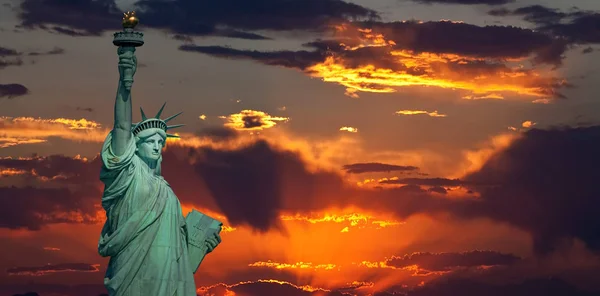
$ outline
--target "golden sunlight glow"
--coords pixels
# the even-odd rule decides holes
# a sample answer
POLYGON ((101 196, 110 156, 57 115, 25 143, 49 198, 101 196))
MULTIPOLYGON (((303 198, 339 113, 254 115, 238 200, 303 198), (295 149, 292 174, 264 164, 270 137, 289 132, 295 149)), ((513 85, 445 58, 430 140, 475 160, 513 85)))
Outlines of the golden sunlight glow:
POLYGON ((357 133, 358 131, 358 129, 353 127, 344 126, 339 129, 340 131, 344 131, 352 133, 357 133))
POLYGON ((9 176, 22 175, 27 173, 28 172, 24 170, 20 170, 11 168, 6 168, 8 169, 0 169, 0 177, 5 177, 9 176))
POLYGON ((268 267, 278 269, 311 269, 316 270, 314 269, 332 270, 336 268, 336 264, 321 264, 315 265, 309 262, 299 262, 291 264, 285 263, 280 263, 269 260, 265 262, 261 261, 250 264, 247 266, 254 267, 268 267))
MULTIPOLYGON (((505 59, 506 64, 497 64, 497 61, 481 58, 448 53, 417 52, 409 50, 399 50, 395 48, 396 42, 387 39, 383 34, 374 32, 370 29, 358 29, 351 31, 347 24, 334 27, 339 31, 358 41, 360 45, 350 46, 340 42, 343 52, 328 55, 323 62, 311 66, 306 69, 306 73, 312 77, 320 78, 324 81, 336 83, 346 87, 346 95, 352 97, 358 97, 357 92, 388 93, 395 92, 399 87, 422 86, 429 86, 450 89, 462 90, 468 92, 462 96, 466 99, 502 99, 505 93, 537 97, 541 99, 546 99, 553 94, 552 88, 556 83, 550 72, 546 73, 541 70, 526 69, 520 64, 512 66, 509 62, 515 63, 521 60, 505 59), (385 59, 389 65, 375 65, 366 61, 357 67, 352 61, 346 59, 344 53, 355 51, 366 47, 383 48, 380 54, 387 55, 385 59), (471 69, 470 65, 488 65, 491 67, 478 67, 471 69)), ((563 80, 557 84, 567 83, 563 80)))
POLYGON ((431 117, 445 117, 448 115, 444 114, 439 114, 437 110, 432 112, 425 111, 419 110, 402 110, 394 112, 399 115, 420 115, 422 114, 427 115, 431 117))
POLYGON ((275 126, 279 122, 284 122, 290 119, 286 117, 273 117, 266 113, 261 111, 249 110, 242 110, 241 112, 236 114, 232 114, 227 117, 219 117, 228 120, 224 125, 227 127, 232 128, 238 130, 261 130, 271 128, 275 126))
POLYGON ((536 123, 528 120, 529 121, 525 121, 522 123, 522 127, 526 128, 530 128, 535 125, 536 125, 536 123))
POLYGON ((104 128, 100 128, 100 124, 86 119, 77 120, 60 118, 56 119, 45 119, 29 117, 0 117, 0 123, 3 127, 0 131, 0 148, 4 148, 24 144, 33 144, 46 142, 48 137, 58 137, 75 141, 98 142, 102 142, 110 130, 104 128))
POLYGON ((329 214, 331 213, 317 214, 313 214, 309 215, 303 215, 299 214, 293 215, 281 215, 280 218, 283 221, 304 221, 313 224, 330 222, 333 223, 347 223, 348 225, 340 232, 347 232, 349 231, 348 227, 355 227, 364 228, 368 226, 374 226, 378 229, 393 226, 397 226, 404 223, 393 220, 378 219, 369 215, 356 213, 344 214, 329 214))
MULTIPOLYGON (((246 281, 233 284, 230 285, 222 283, 210 286, 197 288, 197 293, 202 296, 214 295, 210 290, 214 288, 220 287, 224 287, 228 289, 233 288, 239 286, 260 283, 267 283, 284 285, 288 285, 297 289, 302 290, 308 292, 330 292, 330 290, 315 287, 308 285, 304 285, 300 286, 284 281, 272 279, 262 279, 255 281, 246 281)), ((230 296, 237 295, 233 291, 227 290, 226 295, 230 296)))

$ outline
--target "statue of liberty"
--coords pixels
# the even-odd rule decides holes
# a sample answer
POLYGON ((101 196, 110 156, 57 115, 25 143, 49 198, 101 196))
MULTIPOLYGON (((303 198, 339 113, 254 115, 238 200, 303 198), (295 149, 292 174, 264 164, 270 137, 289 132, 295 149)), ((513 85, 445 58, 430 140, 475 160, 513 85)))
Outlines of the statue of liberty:
MULTIPOLYGON (((168 130, 182 125, 167 126, 167 122, 178 116, 181 112, 165 119, 160 118, 165 105, 162 106, 155 117, 148 118, 141 109, 141 122, 132 124, 132 111, 131 88, 137 65, 135 47, 143 44, 142 33, 132 31, 137 21, 134 14, 126 14, 123 24, 125 31, 116 33, 114 42, 118 47, 119 63, 118 67, 120 75, 114 110, 114 127, 105 139, 101 153, 102 165, 100 177, 105 186, 102 198, 102 205, 106 212, 107 219, 102 230, 97 250, 102 257, 111 257, 103 282, 110 296, 197 296, 194 278, 195 269, 201 260, 194 262, 190 255, 189 229, 179 201, 168 183, 161 175, 162 150, 168 137, 177 137, 166 132, 168 130)), ((201 240, 204 246, 202 257, 213 250, 221 241, 218 232, 213 232, 201 240)))

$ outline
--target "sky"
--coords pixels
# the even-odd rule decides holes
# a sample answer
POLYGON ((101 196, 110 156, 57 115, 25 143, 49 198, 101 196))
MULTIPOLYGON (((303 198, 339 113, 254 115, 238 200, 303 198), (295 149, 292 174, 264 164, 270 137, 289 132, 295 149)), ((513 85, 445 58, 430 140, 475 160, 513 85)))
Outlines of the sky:
POLYGON ((600 2, 593 0, 307 0, 215 1, 149 0, 0 0, 0 295, 101 295, 108 258, 100 257, 96 249, 105 214, 101 206, 100 148, 112 126, 114 102, 118 82, 117 49, 112 43, 113 33, 120 31, 123 11, 135 10, 141 22, 135 29, 144 33, 145 44, 136 50, 138 66, 132 91, 135 121, 140 121, 139 107, 151 116, 166 102, 164 116, 184 112, 171 122, 182 125, 163 151, 163 174, 182 203, 184 215, 194 208, 223 221, 222 243, 204 261, 195 277, 198 296, 307 295, 437 296, 472 295, 600 295, 600 186, 600 133, 599 98, 600 2))

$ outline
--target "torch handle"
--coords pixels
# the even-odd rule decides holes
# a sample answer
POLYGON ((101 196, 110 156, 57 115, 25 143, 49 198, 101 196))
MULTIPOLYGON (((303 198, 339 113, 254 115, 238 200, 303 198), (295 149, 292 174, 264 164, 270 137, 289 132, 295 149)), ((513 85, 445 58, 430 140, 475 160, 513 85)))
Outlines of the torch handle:
POLYGON ((127 90, 131 90, 132 85, 134 80, 133 78, 137 65, 137 60, 135 56, 135 47, 131 46, 123 46, 119 48, 118 52, 119 56, 119 66, 121 70, 121 76, 120 78, 124 86, 127 90), (132 66, 124 66, 121 64, 127 64, 132 66))

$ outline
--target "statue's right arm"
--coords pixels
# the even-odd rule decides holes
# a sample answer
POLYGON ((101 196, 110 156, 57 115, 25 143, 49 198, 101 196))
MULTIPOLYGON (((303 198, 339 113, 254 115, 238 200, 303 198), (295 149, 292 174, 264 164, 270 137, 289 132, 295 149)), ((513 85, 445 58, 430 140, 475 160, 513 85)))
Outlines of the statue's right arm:
POLYGON ((113 152, 118 156, 123 155, 126 150, 131 137, 132 117, 132 111, 131 92, 125 88, 122 80, 120 78, 119 82, 114 109, 114 127, 113 127, 111 144, 113 152))

